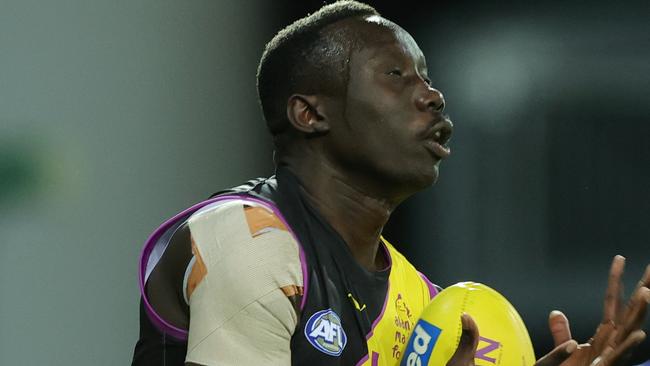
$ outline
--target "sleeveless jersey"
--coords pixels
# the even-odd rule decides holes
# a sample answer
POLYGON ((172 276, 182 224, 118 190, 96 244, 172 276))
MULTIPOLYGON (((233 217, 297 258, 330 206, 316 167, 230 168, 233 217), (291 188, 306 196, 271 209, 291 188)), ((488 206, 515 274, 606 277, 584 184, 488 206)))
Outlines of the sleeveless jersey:
MULTIPOLYGON (((377 272, 367 271, 355 261, 345 242, 306 200, 300 192, 300 182, 287 168, 279 167, 275 178, 259 179, 242 186, 215 194, 212 199, 185 211, 166 223, 146 243, 141 260, 141 290, 145 285, 146 273, 151 271, 152 255, 167 231, 187 219, 193 212, 216 200, 234 196, 263 202, 281 217, 293 234, 300 246, 303 269, 304 295, 300 302, 298 325, 291 339, 291 365, 396 365, 400 360, 411 332, 424 308, 439 290, 411 265, 392 245, 382 238, 380 248, 389 264, 386 269, 377 272)), ((178 346, 186 336, 187 330, 175 328, 160 318, 148 303, 143 289, 143 307, 148 316, 141 320, 141 328, 153 329, 152 322, 160 333, 170 335, 179 340, 170 343, 177 348, 168 348, 160 342, 166 339, 158 337, 158 342, 145 342, 142 338, 137 344, 147 344, 158 352, 183 352, 178 346)), ((134 364, 144 365, 157 363, 136 362, 134 357, 134 364)))

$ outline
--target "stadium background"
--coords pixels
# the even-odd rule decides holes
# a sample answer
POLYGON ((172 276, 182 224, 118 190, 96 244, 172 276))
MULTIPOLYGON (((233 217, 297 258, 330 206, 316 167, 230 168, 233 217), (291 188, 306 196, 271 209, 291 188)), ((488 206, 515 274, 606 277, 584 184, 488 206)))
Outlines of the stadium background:
MULTIPOLYGON (((0 0, 0 365, 117 365, 129 363, 137 333, 138 299, 136 264, 142 240, 165 218, 214 191, 252 177, 272 174, 271 149, 255 98, 255 69, 264 44, 281 26, 319 7, 321 1, 63 1, 0 0)), ((646 2, 480 2, 458 1, 418 2, 371 2, 380 12, 412 33, 426 54, 433 84, 445 93, 449 112, 455 124, 451 158, 443 164, 439 184, 402 205, 387 229, 387 234, 433 281, 443 286, 469 279, 487 283, 502 292, 518 308, 527 323, 538 354, 549 350, 551 339, 545 324, 548 311, 557 308, 568 313, 577 340, 587 340, 600 318, 602 298, 610 259, 617 252, 628 257, 625 280, 629 293, 650 258, 650 68, 646 2)), ((646 341, 641 352, 650 358, 650 344, 646 341)))

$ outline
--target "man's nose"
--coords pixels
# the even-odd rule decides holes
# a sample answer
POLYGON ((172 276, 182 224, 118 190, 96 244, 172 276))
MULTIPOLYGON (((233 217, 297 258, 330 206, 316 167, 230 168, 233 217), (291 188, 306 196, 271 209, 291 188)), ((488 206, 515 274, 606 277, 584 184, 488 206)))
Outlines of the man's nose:
POLYGON ((423 111, 429 110, 430 111, 435 111, 442 112, 445 107, 445 102, 444 97, 442 93, 436 89, 426 84, 426 90, 422 91, 420 96, 417 99, 417 104, 419 109, 423 111))

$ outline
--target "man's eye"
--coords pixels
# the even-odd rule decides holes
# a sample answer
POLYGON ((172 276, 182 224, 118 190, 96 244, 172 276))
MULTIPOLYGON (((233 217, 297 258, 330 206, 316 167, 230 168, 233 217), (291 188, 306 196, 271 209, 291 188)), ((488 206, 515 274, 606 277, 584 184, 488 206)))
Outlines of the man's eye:
POLYGON ((394 69, 396 70, 392 70, 387 73, 388 75, 397 76, 402 76, 402 72, 398 69, 394 69))

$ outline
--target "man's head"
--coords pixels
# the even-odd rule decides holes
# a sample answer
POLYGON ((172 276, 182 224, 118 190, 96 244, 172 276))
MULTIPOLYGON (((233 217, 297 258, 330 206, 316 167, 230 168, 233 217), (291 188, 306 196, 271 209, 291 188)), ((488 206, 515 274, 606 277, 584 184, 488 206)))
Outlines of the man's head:
POLYGON ((267 126, 273 136, 286 132, 290 127, 286 112, 287 100, 293 93, 310 94, 340 95, 344 93, 348 62, 355 38, 344 29, 333 29, 332 25, 341 20, 358 17, 378 15, 375 9, 367 5, 353 1, 340 1, 323 7, 316 12, 298 20, 278 32, 266 46, 258 67, 257 80, 258 95, 267 126))
POLYGON ((304 156, 317 166, 328 166, 342 172, 358 186, 397 197, 410 194, 431 184, 437 178, 439 161, 449 153, 443 146, 451 135, 451 124, 441 113, 444 106, 442 95, 430 86, 423 54, 411 36, 399 26, 379 16, 372 8, 359 3, 346 1, 327 6, 310 16, 302 19, 283 30, 269 43, 260 64, 258 75, 258 89, 263 111, 281 159, 288 154, 301 160, 304 156), (387 187, 394 187, 395 192, 386 192, 387 187))

